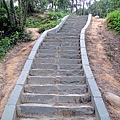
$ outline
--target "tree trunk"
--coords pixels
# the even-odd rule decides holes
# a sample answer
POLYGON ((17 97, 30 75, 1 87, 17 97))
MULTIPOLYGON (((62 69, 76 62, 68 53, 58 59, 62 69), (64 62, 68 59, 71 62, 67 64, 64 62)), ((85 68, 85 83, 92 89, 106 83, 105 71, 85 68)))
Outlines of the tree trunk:
POLYGON ((80 15, 82 15, 82 10, 81 5, 82 7, 81 3, 81 0, 80 1, 80 9, 79 7, 80 11, 80 15))
POLYGON ((22 29, 23 31, 26 24, 26 21, 28 8, 28 2, 29 1, 25 0, 24 5, 24 11, 23 20, 22 29))
POLYGON ((3 3, 5 8, 7 12, 7 14, 11 24, 12 26, 12 19, 10 13, 10 12, 6 3, 5 0, 3 0, 3 3))
POLYGON ((85 1, 83 1, 83 10, 82 15, 86 14, 85 13, 85 9, 84 11, 85 7, 85 1))
POLYGON ((98 15, 98 8, 97 1, 95 0, 94 1, 96 5, 96 15, 98 15))
POLYGON ((21 0, 18 0, 19 12, 19 25, 21 28, 21 11, 22 13, 21 9, 22 5, 21 7, 21 0))
POLYGON ((76 0, 76 14, 78 14, 78 10, 77 5, 78 7, 78 1, 76 0))
POLYGON ((10 0, 10 17, 11 15, 13 25, 16 26, 17 24, 17 20, 15 11, 14 6, 13 0, 10 0))
POLYGON ((73 12, 73 8, 74 0, 72 0, 71 10, 71 14, 73 12))

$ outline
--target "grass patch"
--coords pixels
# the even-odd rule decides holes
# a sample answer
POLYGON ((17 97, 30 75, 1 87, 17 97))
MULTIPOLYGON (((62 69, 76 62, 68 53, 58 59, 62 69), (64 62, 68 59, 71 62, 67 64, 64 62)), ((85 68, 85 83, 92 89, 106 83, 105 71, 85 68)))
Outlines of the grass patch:
POLYGON ((120 34, 120 9, 118 10, 116 10, 108 14, 106 20, 107 28, 113 30, 117 33, 120 34))
POLYGON ((39 28, 39 33, 41 33, 45 31, 46 30, 50 29, 54 27, 58 24, 60 23, 62 17, 63 18, 66 14, 65 13, 57 12, 48 12, 43 15, 45 16, 40 16, 39 14, 33 15, 35 16, 29 16, 31 17, 27 18, 26 27, 29 28, 39 28))

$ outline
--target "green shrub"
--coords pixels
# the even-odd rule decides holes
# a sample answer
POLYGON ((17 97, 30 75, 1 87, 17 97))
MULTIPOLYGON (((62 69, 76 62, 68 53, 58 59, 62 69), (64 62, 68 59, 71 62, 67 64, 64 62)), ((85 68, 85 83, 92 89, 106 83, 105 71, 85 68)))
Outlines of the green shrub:
POLYGON ((27 33, 27 31, 25 30, 21 33, 19 33, 19 41, 25 41, 23 42, 29 41, 33 40, 32 39, 31 33, 27 33))
POLYGON ((11 43, 10 38, 6 37, 0 40, 0 60, 4 55, 11 47, 11 43))
POLYGON ((55 26, 59 23, 61 18, 63 18, 66 14, 59 12, 47 12, 44 17, 42 17, 38 15, 27 18, 26 25, 26 27, 31 28, 40 28, 39 32, 41 33, 42 32, 55 26))
POLYGON ((47 12, 46 14, 48 19, 51 20, 57 20, 65 16, 66 14, 59 12, 47 12))
POLYGON ((18 32, 14 32, 16 33, 14 34, 9 37, 2 38, 0 41, 0 59, 4 56, 6 52, 12 48, 13 46, 17 44, 18 38, 19 33, 18 32))
POLYGON ((112 29, 113 30, 119 34, 120 34, 120 9, 118 10, 116 10, 108 14, 106 20, 107 25, 108 29, 112 29))
POLYGON ((35 28, 39 27, 42 20, 40 17, 36 17, 32 18, 34 17, 29 17, 28 19, 27 17, 26 23, 26 27, 31 28, 35 28))
POLYGON ((9 23, 10 25, 8 18, 6 10, 4 8, 0 8, 0 39, 2 39, 3 35, 7 32, 9 28, 9 23))
POLYGON ((39 33, 45 32, 44 31, 52 28, 56 26, 60 21, 59 20, 57 21, 51 21, 50 23, 42 24, 39 28, 39 33))

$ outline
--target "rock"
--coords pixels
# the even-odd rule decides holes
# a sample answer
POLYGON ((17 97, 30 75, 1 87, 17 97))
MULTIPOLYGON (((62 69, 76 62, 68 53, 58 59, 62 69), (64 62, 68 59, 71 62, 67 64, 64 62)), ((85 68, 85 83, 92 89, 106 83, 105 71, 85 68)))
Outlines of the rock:
POLYGON ((119 48, 115 48, 116 52, 118 49, 119 48))
POLYGON ((113 106, 118 107, 116 108, 120 108, 120 97, 110 92, 107 92, 105 95, 106 100, 113 106))
POLYGON ((99 16, 95 16, 96 19, 99 19, 99 16))

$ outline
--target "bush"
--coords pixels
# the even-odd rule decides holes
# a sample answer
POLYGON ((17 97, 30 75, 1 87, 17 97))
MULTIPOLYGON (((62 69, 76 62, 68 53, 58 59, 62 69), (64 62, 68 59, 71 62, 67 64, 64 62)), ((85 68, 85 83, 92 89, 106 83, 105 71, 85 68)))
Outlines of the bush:
POLYGON ((18 42, 18 37, 19 33, 17 32, 9 37, 2 38, 0 41, 0 59, 2 59, 2 58, 8 50, 10 50, 15 44, 16 46, 17 40, 18 42))
POLYGON ((60 21, 51 21, 51 22, 44 24, 39 27, 39 33, 45 32, 44 31, 52 28, 56 26, 59 22, 60 21))
POLYGON ((54 27, 59 23, 61 18, 63 18, 66 14, 59 12, 47 12, 44 16, 43 18, 38 15, 37 16, 33 16, 28 18, 26 23, 26 27, 35 28, 39 28, 39 33, 41 33, 45 31, 46 30, 50 29, 54 27))
POLYGON ((47 12, 46 14, 48 19, 51 20, 57 20, 65 16, 66 14, 65 13, 57 12, 47 12))
POLYGON ((27 33, 27 31, 25 30, 21 33, 19 33, 19 41, 24 41, 25 42, 33 40, 32 39, 31 33, 27 33))
POLYGON ((4 35, 8 30, 9 28, 9 23, 10 25, 6 11, 4 8, 0 8, 0 39, 2 39, 4 35))
POLYGON ((0 60, 4 55, 11 47, 11 43, 10 38, 6 37, 0 40, 0 60))
POLYGON ((27 18, 26 23, 26 27, 31 28, 35 28, 39 27, 42 20, 43 19, 39 16, 35 16, 33 17, 34 16, 27 18))
POLYGON ((120 9, 118 10, 116 10, 108 14, 106 20, 107 25, 108 29, 112 29, 113 30, 119 34, 120 34, 120 9))

